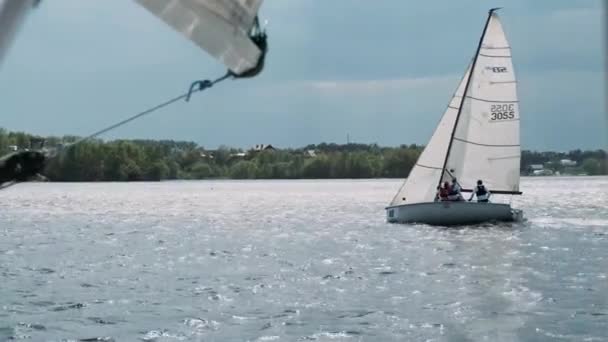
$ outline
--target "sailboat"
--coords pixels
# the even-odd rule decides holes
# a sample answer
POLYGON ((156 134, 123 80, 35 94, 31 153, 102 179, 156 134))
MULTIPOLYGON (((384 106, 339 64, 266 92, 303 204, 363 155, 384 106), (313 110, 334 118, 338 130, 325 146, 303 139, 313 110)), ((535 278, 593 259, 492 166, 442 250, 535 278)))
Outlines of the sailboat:
POLYGON ((386 209, 387 221, 391 223, 423 223, 433 225, 456 225, 473 224, 494 221, 517 221, 523 219, 523 212, 506 203, 494 203, 495 195, 522 195, 519 190, 520 176, 520 119, 515 76, 512 63, 511 50, 495 8, 490 10, 476 52, 432 136, 401 188, 386 209), (473 191, 479 179, 492 194, 490 202, 485 203, 466 201, 438 201, 437 189, 445 182, 457 181, 464 193, 473 191))

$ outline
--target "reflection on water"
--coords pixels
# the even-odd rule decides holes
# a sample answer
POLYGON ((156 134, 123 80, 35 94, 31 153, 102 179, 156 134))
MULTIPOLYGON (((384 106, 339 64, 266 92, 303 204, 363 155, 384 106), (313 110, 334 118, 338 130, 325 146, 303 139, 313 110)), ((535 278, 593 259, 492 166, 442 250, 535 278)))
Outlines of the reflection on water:
POLYGON ((384 207, 400 186, 400 180, 340 181, 233 181, 83 184, 23 184, 0 192, 0 340, 30 338, 34 340, 138 340, 153 341, 197 340, 240 341, 309 340, 325 341, 486 340, 497 341, 563 339, 597 341, 608 339, 608 178, 527 178, 521 183, 524 196, 513 199, 513 205, 523 209, 528 220, 523 223, 449 229, 419 225, 386 225, 384 207))

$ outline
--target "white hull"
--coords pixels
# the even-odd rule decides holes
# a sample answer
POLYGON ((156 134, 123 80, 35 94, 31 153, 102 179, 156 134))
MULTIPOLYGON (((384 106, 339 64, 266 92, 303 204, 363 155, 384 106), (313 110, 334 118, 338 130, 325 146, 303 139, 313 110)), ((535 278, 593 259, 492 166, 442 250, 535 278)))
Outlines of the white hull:
POLYGON ((462 225, 501 221, 508 222, 521 220, 523 216, 521 211, 513 209, 508 204, 490 203, 464 202, 466 201, 454 202, 446 201, 444 202, 433 202, 409 204, 387 207, 387 222, 392 223, 423 223, 433 225, 441 225, 445 226, 454 225, 462 225))

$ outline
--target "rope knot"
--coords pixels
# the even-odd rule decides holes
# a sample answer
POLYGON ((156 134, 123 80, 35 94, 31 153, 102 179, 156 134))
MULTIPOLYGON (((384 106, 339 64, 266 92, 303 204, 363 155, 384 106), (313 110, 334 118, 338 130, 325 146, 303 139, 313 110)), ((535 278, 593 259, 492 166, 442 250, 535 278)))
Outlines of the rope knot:
POLYGON ((214 83, 209 80, 200 80, 192 83, 189 89, 188 93, 186 97, 186 102, 189 102, 191 96, 194 92, 198 91, 202 91, 206 89, 211 87, 214 83))

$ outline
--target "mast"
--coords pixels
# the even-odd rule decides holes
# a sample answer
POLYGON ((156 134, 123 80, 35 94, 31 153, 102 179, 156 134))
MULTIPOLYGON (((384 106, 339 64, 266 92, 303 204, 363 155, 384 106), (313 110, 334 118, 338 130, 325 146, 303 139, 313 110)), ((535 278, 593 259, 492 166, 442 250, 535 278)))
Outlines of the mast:
POLYGON ((457 115, 455 120, 450 139, 445 159, 443 165, 441 174, 438 181, 438 186, 441 186, 441 183, 446 170, 447 163, 449 158, 458 122, 462 112, 462 108, 469 88, 470 82, 474 73, 477 61, 482 44, 484 39, 493 13, 500 8, 491 8, 488 13, 488 17, 485 24, 483 32, 480 38, 476 52, 474 56, 473 61, 471 67, 462 96, 457 115))

